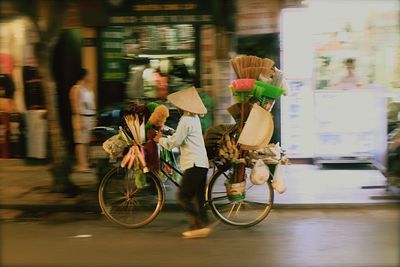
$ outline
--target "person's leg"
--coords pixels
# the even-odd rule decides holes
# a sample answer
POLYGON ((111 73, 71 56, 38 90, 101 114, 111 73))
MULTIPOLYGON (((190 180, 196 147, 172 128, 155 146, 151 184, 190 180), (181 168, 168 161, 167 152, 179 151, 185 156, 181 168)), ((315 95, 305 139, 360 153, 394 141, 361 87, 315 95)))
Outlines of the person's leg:
POLYGON ((204 205, 205 199, 204 195, 206 179, 208 170, 206 168, 202 168, 194 167, 185 172, 182 183, 181 191, 179 193, 179 200, 184 208, 188 213, 190 217, 190 221, 191 231, 186 231, 182 233, 182 238, 203 238, 208 236, 211 230, 211 229, 206 227, 207 220, 204 205), (195 198, 195 204, 193 204, 194 197, 195 198))
POLYGON ((81 120, 85 118, 82 116, 77 115, 73 115, 72 119, 73 133, 73 137, 75 145, 76 168, 78 170, 87 170, 88 168, 87 151, 85 141, 86 143, 85 138, 88 139, 85 135, 84 129, 82 127, 83 124, 81 120))
POLYGON ((82 123, 80 126, 79 131, 79 135, 78 139, 80 140, 79 145, 79 149, 78 147, 77 151, 78 170, 84 171, 88 171, 89 169, 88 145, 90 141, 90 131, 94 126, 94 121, 92 117, 81 116, 80 119, 82 123))
POLYGON ((197 193, 200 186, 201 178, 199 178, 199 172, 197 166, 192 168, 188 169, 184 172, 180 189, 178 193, 178 202, 189 216, 189 220, 190 228, 193 230, 202 227, 198 224, 199 220, 199 208, 193 202, 194 197, 197 193))
POLYGON ((89 167, 87 157, 87 152, 86 145, 82 143, 79 143, 75 145, 75 151, 77 162, 77 166, 78 170, 87 170, 89 167))
POLYGON ((207 226, 208 225, 208 221, 207 210, 205 204, 205 194, 207 178, 208 169, 204 168, 198 168, 199 169, 198 171, 199 185, 197 189, 196 198, 197 202, 196 200, 198 211, 197 224, 199 228, 203 228, 207 226))

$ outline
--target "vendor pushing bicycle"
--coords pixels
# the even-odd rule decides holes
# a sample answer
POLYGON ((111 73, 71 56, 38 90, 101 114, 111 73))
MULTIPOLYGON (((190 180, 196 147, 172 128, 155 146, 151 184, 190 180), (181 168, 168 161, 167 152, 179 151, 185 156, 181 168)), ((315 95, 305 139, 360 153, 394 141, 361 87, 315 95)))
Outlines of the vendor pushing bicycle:
POLYGON ((236 123, 231 125, 217 125, 209 128, 203 140, 199 115, 206 114, 207 110, 201 100, 195 88, 190 88, 168 95, 168 100, 180 110, 181 116, 176 132, 168 138, 164 138, 156 131, 163 131, 163 126, 169 110, 162 111, 162 105, 153 110, 150 118, 146 117, 148 106, 136 105, 124 118, 128 129, 120 128, 119 134, 108 139, 102 146, 114 158, 122 159, 102 180, 99 187, 99 204, 106 217, 119 225, 130 228, 139 228, 153 221, 160 212, 165 202, 165 190, 164 183, 167 179, 179 188, 178 201, 189 215, 191 229, 182 233, 184 238, 195 238, 208 236, 210 232, 204 203, 209 205, 214 215, 224 223, 240 227, 248 227, 256 225, 265 219, 271 210, 274 200, 274 189, 281 194, 286 188, 282 174, 282 164, 287 164, 287 159, 278 144, 269 144, 273 131, 273 119, 270 112, 274 103, 285 91, 279 87, 283 80, 281 72, 277 69, 272 69, 273 61, 252 56, 239 56, 230 61, 238 77, 229 87, 236 103, 228 108, 228 112, 235 118, 236 123), (163 152, 159 154, 154 141, 163 147, 162 151, 169 151, 176 146, 180 148, 180 168, 177 168, 174 158, 163 152), (208 159, 213 161, 215 166, 207 184, 208 159), (177 183, 175 175, 183 177, 181 183, 177 183))
POLYGON ((187 89, 168 95, 167 99, 175 106, 177 107, 181 115, 176 131, 173 135, 167 138, 160 133, 153 139, 168 150, 176 147, 180 147, 180 166, 184 173, 182 179, 181 186, 178 193, 178 201, 189 216, 190 230, 182 233, 183 238, 196 238, 209 236, 210 228, 207 227, 208 221, 205 205, 205 191, 209 164, 204 142, 200 120, 198 115, 203 115, 208 112, 201 100, 196 89, 192 87, 187 89))

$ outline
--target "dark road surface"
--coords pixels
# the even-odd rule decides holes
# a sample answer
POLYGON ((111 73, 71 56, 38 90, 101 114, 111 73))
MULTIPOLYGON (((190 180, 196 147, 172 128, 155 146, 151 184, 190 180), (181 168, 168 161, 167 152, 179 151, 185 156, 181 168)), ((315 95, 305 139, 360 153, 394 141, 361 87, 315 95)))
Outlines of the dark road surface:
POLYGON ((400 209, 393 207, 371 207, 358 209, 283 209, 273 210, 267 219, 260 224, 251 228, 241 229, 233 228, 221 223, 217 225, 211 235, 205 239, 187 240, 180 237, 181 232, 186 230, 186 218, 182 212, 163 211, 152 224, 140 229, 124 229, 108 221, 103 217, 96 214, 68 213, 55 213, 43 217, 1 222, 1 251, 0 266, 33 266, 47 267, 88 266, 92 267, 103 266, 146 266, 191 267, 204 266, 233 267, 287 266, 344 267, 400 267, 399 233, 400 209))

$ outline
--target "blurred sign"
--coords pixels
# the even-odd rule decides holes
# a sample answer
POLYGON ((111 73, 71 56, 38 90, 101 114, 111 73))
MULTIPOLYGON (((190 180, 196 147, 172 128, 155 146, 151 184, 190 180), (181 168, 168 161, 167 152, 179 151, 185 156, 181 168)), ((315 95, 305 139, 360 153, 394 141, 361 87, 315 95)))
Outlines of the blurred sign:
POLYGON ((188 0, 184 1, 180 0, 154 0, 150 1, 146 0, 108 0, 106 8, 112 13, 137 14, 141 13, 154 14, 178 13, 185 12, 185 14, 201 14, 210 9, 211 0, 188 0))
POLYGON ((123 15, 110 16, 110 24, 118 25, 123 24, 160 24, 191 23, 208 23, 212 22, 212 15, 151 15, 145 16, 123 15))
POLYGON ((280 10, 280 6, 279 1, 275 0, 263 1, 265 0, 237 0, 237 31, 239 35, 262 34, 272 33, 279 32, 278 27, 278 23, 280 10))
POLYGON ((174 3, 172 4, 140 4, 132 5, 132 10, 135 11, 166 11, 185 10, 195 10, 199 7, 197 3, 184 3, 180 4, 178 3, 174 3))
POLYGON ((109 19, 109 24, 117 25, 126 24, 171 24, 194 23, 209 23, 213 21, 211 9, 212 6, 209 0, 197 0, 185 1, 185 3, 176 0, 168 1, 162 0, 154 1, 132 0, 123 0, 117 1, 108 1, 107 10, 110 16, 109 19))
POLYGON ((101 31, 101 42, 102 68, 102 72, 101 76, 103 81, 121 81, 125 79, 125 74, 123 62, 123 27, 108 27, 101 31))
POLYGON ((175 24, 192 23, 209 24, 214 22, 211 0, 198 0, 182 3, 179 1, 167 1, 161 0, 148 2, 150 1, 130 0, 110 0, 106 1, 92 0, 80 0, 80 6, 81 17, 80 19, 83 25, 88 27, 112 25, 135 24, 175 24))
POLYGON ((314 149, 314 144, 313 115, 313 93, 311 80, 307 79, 300 80, 286 80, 289 88, 288 95, 281 98, 281 110, 283 111, 281 115, 282 126, 282 145, 285 150, 288 157, 293 158, 306 158, 313 157, 314 149))

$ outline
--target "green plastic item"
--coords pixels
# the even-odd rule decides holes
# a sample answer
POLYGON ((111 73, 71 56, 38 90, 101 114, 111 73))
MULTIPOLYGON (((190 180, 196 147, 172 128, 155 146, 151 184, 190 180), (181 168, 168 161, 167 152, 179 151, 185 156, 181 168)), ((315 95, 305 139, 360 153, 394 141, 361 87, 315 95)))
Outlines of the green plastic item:
POLYGON ((150 113, 152 113, 155 109, 155 108, 159 106, 157 103, 153 102, 149 102, 147 105, 148 110, 149 108, 150 113))
POLYGON ((235 202, 240 201, 245 199, 245 193, 241 193, 243 194, 233 195, 228 195, 228 199, 233 202, 235 202))
POLYGON ((256 81, 254 85, 254 90, 253 95, 258 98, 267 98, 278 99, 283 93, 284 95, 284 91, 283 89, 278 87, 271 84, 265 83, 260 81, 256 81))
POLYGON ((233 99, 238 103, 243 103, 247 101, 248 101, 251 96, 253 92, 253 89, 248 90, 244 91, 236 91, 233 86, 230 85, 229 87, 232 93, 233 99))

